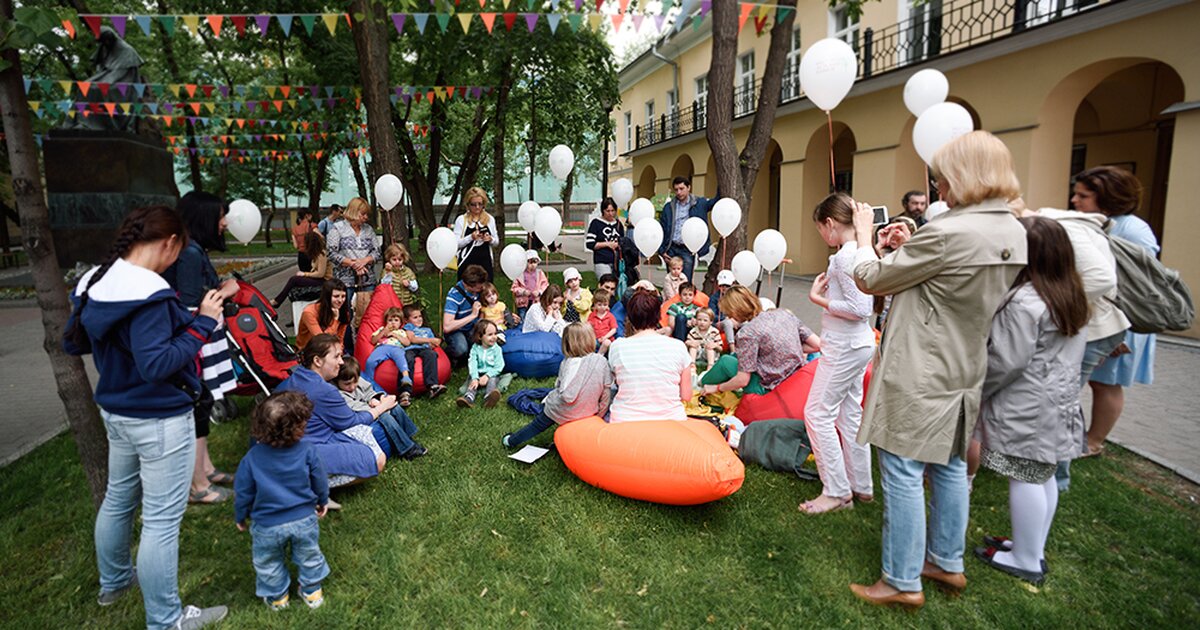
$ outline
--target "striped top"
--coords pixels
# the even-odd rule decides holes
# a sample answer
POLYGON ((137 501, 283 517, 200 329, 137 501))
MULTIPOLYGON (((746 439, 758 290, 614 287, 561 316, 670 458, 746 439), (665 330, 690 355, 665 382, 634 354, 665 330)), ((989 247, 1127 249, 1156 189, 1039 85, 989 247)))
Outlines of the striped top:
POLYGON ((609 350, 609 361, 613 371, 618 390, 611 406, 611 422, 662 420, 686 420, 687 416, 680 395, 681 378, 691 364, 690 355, 682 341, 659 334, 648 334, 615 340, 609 350))

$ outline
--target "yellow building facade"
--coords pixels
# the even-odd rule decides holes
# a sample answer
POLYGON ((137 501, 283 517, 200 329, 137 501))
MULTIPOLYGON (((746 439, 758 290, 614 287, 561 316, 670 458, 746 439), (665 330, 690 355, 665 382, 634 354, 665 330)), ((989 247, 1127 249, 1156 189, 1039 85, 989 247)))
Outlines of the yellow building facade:
MULTIPOLYGON (((802 96, 797 72, 800 56, 810 44, 831 35, 844 38, 859 50, 859 77, 847 98, 831 113, 836 185, 861 201, 885 206, 897 214, 905 191, 925 189, 925 168, 910 138, 915 119, 902 103, 903 84, 919 69, 936 68, 948 76, 951 100, 969 109, 977 126, 1000 137, 1013 153, 1028 206, 1068 207, 1071 174, 1098 165, 1116 165, 1134 171, 1146 191, 1138 214, 1149 222, 1161 242, 1163 263, 1181 271, 1186 282, 1200 292, 1200 258, 1189 254, 1200 234, 1200 84, 1200 0, 929 0, 914 7, 912 0, 868 1, 858 22, 823 2, 803 1, 799 6, 773 137, 744 217, 751 237, 767 227, 778 228, 788 239, 789 274, 823 272, 829 252, 811 221, 812 208, 831 191, 827 116, 802 96)), ((627 176, 643 198, 669 194, 672 177, 691 176, 694 193, 716 195, 715 168, 704 133, 707 74, 711 58, 711 25, 707 19, 694 29, 690 23, 620 70, 621 104, 613 111, 617 156, 609 165, 609 180, 627 176)), ((750 21, 740 34, 735 79, 735 141, 744 146, 766 61, 770 24, 759 37, 750 21)), ((1186 334, 1200 338, 1200 326, 1186 334)))

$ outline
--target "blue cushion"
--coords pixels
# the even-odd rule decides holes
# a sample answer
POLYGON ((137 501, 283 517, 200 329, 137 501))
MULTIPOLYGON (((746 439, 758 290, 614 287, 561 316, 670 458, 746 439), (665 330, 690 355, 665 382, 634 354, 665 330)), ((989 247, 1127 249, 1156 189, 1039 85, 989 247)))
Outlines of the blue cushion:
POLYGON ((625 304, 620 301, 616 301, 611 307, 610 311, 616 320, 617 328, 616 338, 620 338, 624 337, 625 328, 626 312, 625 304))
POLYGON ((505 370, 527 378, 539 378, 557 375, 561 363, 564 358, 562 351, 562 338, 553 332, 533 332, 525 333, 518 329, 505 331, 506 342, 502 349, 505 362, 505 370))

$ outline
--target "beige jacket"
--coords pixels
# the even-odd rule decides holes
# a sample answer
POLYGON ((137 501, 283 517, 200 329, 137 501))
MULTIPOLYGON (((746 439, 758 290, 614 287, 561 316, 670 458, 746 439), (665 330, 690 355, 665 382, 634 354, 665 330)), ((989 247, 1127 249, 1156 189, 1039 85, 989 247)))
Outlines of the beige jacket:
POLYGON ((992 317, 1027 259, 1025 231, 1002 200, 989 200, 977 205, 954 209, 918 230, 907 243, 881 260, 870 247, 857 249, 854 275, 858 286, 870 295, 894 295, 881 344, 877 352, 858 439, 904 457, 930 463, 946 464, 952 456, 965 457, 980 408, 981 387, 987 370, 987 342, 992 317))

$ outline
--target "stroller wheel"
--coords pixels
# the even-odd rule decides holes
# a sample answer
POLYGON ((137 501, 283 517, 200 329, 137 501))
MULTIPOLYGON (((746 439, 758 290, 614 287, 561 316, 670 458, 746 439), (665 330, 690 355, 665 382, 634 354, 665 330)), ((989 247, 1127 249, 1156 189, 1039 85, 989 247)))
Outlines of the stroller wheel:
POLYGON ((209 420, 211 424, 216 425, 225 421, 229 416, 225 405, 226 401, 222 400, 214 403, 210 411, 209 420))
POLYGON ((223 401, 225 408, 227 420, 235 418, 240 414, 240 410, 235 400, 227 397, 223 401))

